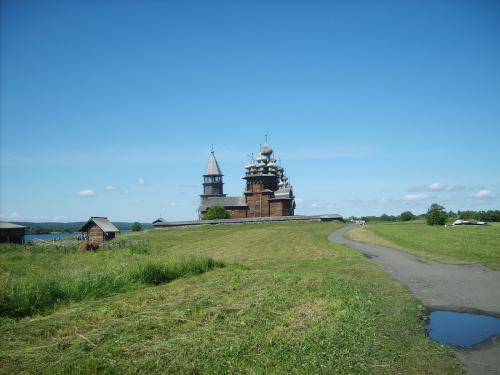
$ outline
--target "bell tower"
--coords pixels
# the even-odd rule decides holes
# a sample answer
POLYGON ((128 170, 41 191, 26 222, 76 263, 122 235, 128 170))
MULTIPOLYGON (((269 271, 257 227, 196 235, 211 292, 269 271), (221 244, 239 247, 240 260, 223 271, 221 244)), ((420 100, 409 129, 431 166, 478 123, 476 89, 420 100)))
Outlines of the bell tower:
POLYGON ((205 197, 220 196, 224 197, 225 195, 223 192, 223 175, 216 159, 213 147, 209 155, 208 163, 205 171, 203 175, 203 194, 200 196, 203 198, 205 197))

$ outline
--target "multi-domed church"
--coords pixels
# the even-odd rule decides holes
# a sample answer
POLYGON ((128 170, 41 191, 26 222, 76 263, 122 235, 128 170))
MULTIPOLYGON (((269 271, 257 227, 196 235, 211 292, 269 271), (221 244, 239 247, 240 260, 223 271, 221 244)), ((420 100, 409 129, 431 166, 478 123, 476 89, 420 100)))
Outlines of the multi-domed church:
POLYGON ((204 174, 203 191, 199 208, 200 216, 204 214, 209 208, 216 205, 224 207, 230 214, 232 218, 268 217, 273 216, 294 216, 295 202, 292 187, 289 183, 282 166, 278 163, 270 146, 266 143, 261 147, 260 154, 255 160, 251 158, 245 167, 246 172, 243 178, 246 182, 246 186, 242 196, 226 196, 223 192, 223 175, 215 156, 214 150, 210 153, 207 167, 204 174))

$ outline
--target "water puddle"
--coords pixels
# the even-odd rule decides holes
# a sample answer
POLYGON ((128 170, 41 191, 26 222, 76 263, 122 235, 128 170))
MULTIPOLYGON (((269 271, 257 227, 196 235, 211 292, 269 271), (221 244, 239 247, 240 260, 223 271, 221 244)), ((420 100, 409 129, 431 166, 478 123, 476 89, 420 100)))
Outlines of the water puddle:
POLYGON ((477 314, 456 312, 452 311, 433 311, 429 316, 427 329, 430 336, 437 342, 460 348, 468 348, 481 343, 494 336, 500 335, 500 318, 477 314))
POLYGON ((365 256, 366 258, 373 259, 378 257, 376 255, 372 255, 364 253, 363 252, 363 256, 365 256))

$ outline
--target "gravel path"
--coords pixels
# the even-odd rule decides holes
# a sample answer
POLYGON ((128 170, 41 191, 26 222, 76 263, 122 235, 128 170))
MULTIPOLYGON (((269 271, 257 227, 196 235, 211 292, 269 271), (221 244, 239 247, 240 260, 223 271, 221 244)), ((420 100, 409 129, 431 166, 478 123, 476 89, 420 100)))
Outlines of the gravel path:
MULTIPOLYGON (((476 312, 483 312, 500 317, 500 271, 496 271, 481 265, 451 265, 423 259, 392 248, 362 243, 345 238, 344 234, 357 226, 350 226, 339 229, 328 236, 330 241, 348 246, 361 252, 388 273, 408 286, 412 293, 416 296, 429 308, 433 310, 437 309, 476 312)), ((457 356, 469 374, 480 375, 500 374, 500 340, 496 339, 478 348, 466 350, 456 350, 457 356)))

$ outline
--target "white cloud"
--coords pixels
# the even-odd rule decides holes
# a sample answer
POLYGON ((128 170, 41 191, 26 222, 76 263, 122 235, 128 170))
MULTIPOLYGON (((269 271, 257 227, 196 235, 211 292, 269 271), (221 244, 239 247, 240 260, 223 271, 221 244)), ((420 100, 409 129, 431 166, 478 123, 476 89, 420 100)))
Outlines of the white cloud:
POLYGON ((443 190, 445 187, 442 183, 436 182, 432 183, 428 186, 429 189, 434 190, 443 190))
POLYGON ((412 192, 416 192, 429 191, 433 192, 440 191, 454 191, 463 190, 467 188, 463 185, 455 183, 447 183, 449 184, 438 182, 432 182, 431 184, 425 185, 419 185, 411 187, 408 190, 412 192))
POLYGON ((295 202, 298 204, 300 204, 304 202, 304 199, 302 198, 295 198, 295 202))
POLYGON ((111 185, 107 185, 106 187, 105 185, 105 190, 108 191, 115 191, 119 190, 119 188, 115 186, 111 185))
POLYGON ((77 193, 77 195, 82 196, 95 196, 96 194, 94 190, 90 189, 86 189, 84 190, 83 190, 77 193))
POLYGON ((21 217, 22 216, 18 213, 16 212, 13 212, 9 213, 0 213, 0 218, 5 220, 14 219, 20 219, 21 217))
POLYGON ((403 197, 404 200, 412 201, 421 200, 425 200, 430 198, 429 195, 421 193, 417 193, 419 194, 408 194, 403 197))
POLYGON ((145 180, 143 178, 139 178, 137 184, 140 186, 144 186, 145 184, 145 180))
POLYGON ((449 184, 446 186, 446 190, 451 191, 461 190, 465 188, 463 185, 457 184, 449 184))
POLYGON ((53 216, 53 217, 46 215, 25 216, 24 214, 22 215, 16 212, 12 212, 10 213, 0 213, 0 219, 4 220, 19 221, 28 221, 41 222, 39 221, 50 222, 60 221, 66 219, 68 218, 65 216, 53 216))
POLYGON ((485 199, 494 198, 496 194, 492 191, 488 189, 480 189, 479 191, 473 194, 472 195, 473 198, 480 199, 485 199))

